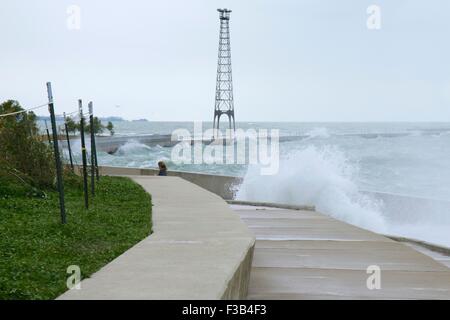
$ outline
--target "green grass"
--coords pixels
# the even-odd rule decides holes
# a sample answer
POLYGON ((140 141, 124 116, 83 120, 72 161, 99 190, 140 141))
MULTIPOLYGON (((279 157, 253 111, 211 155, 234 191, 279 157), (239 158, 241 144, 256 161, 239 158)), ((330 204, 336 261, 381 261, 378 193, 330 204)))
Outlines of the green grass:
POLYGON ((71 265, 79 265, 83 278, 88 277, 151 233, 151 198, 140 186, 129 179, 118 177, 102 177, 96 189, 96 197, 91 200, 89 211, 84 209, 83 194, 78 179, 74 178, 66 183, 67 225, 60 224, 58 194, 53 191, 47 191, 47 198, 43 199, 29 196, 24 188, 14 183, 0 180, 0 299, 53 299, 67 290, 66 283, 68 277, 67 268, 71 265))

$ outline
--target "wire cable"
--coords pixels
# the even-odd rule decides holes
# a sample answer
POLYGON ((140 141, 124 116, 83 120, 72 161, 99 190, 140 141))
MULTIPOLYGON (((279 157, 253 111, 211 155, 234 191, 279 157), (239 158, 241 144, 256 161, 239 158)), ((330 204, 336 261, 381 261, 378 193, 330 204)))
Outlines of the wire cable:
POLYGON ((45 103, 45 104, 31 108, 24 110, 19 111, 5 114, 0 114, 0 118, 3 117, 14 115, 15 115, 28 112, 34 110, 42 108, 46 106, 48 106, 49 103, 45 103))
POLYGON ((74 114, 79 113, 79 110, 76 110, 70 113, 66 113, 66 116, 69 116, 74 114))
MULTIPOLYGON (((80 112, 77 110, 69 113, 65 113, 66 117, 70 117, 70 116, 75 114, 80 112)), ((64 112, 63 114, 57 114, 56 117, 62 117, 64 116, 64 112)))

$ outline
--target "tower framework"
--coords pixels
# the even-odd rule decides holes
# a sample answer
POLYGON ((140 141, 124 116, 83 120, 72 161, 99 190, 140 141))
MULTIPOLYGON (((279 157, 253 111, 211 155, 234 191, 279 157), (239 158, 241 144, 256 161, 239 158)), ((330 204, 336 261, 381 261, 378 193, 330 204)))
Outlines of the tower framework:
POLYGON ((220 127, 220 119, 223 114, 228 115, 229 124, 229 128, 235 130, 234 98, 233 95, 232 70, 231 57, 230 32, 229 25, 231 10, 225 9, 218 9, 220 21, 219 48, 216 84, 215 106, 214 115, 214 121, 213 125, 215 138, 220 127))

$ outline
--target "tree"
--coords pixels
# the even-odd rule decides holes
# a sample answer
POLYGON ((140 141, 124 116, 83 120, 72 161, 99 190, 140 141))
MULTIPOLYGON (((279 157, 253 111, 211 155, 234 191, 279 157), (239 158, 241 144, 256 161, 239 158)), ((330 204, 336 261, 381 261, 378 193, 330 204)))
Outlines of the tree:
MULTIPOLYGON (((103 132, 105 128, 102 124, 98 117, 94 117, 94 134, 99 134, 103 132)), ((91 131, 91 127, 89 121, 87 121, 88 123, 85 128, 86 132, 90 133, 91 131)))
POLYGON ((79 129, 79 124, 78 124, 70 117, 68 117, 66 118, 67 130, 70 134, 71 133, 75 134, 79 129))
MULTIPOLYGON (((41 187, 48 187, 53 185, 55 176, 55 169, 52 151, 49 145, 41 141, 38 134, 38 128, 36 122, 36 115, 32 112, 25 112, 0 118, 0 166, 1 172, 17 176, 19 172, 21 176, 25 176, 31 180, 34 185, 41 187)), ((17 101, 9 100, 0 105, 0 114, 5 114, 24 110, 17 101)))
POLYGON ((110 133, 111 137, 112 136, 115 134, 114 127, 113 123, 110 121, 109 121, 106 127, 106 128, 110 133))

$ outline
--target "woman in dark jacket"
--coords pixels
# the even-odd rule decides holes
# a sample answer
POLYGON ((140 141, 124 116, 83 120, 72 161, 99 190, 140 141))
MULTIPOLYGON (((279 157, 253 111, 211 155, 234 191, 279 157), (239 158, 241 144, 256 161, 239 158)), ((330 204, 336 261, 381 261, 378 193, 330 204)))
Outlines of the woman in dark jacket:
POLYGON ((159 171, 158 176, 167 176, 167 169, 166 165, 163 161, 159 161, 158 163, 159 171))

